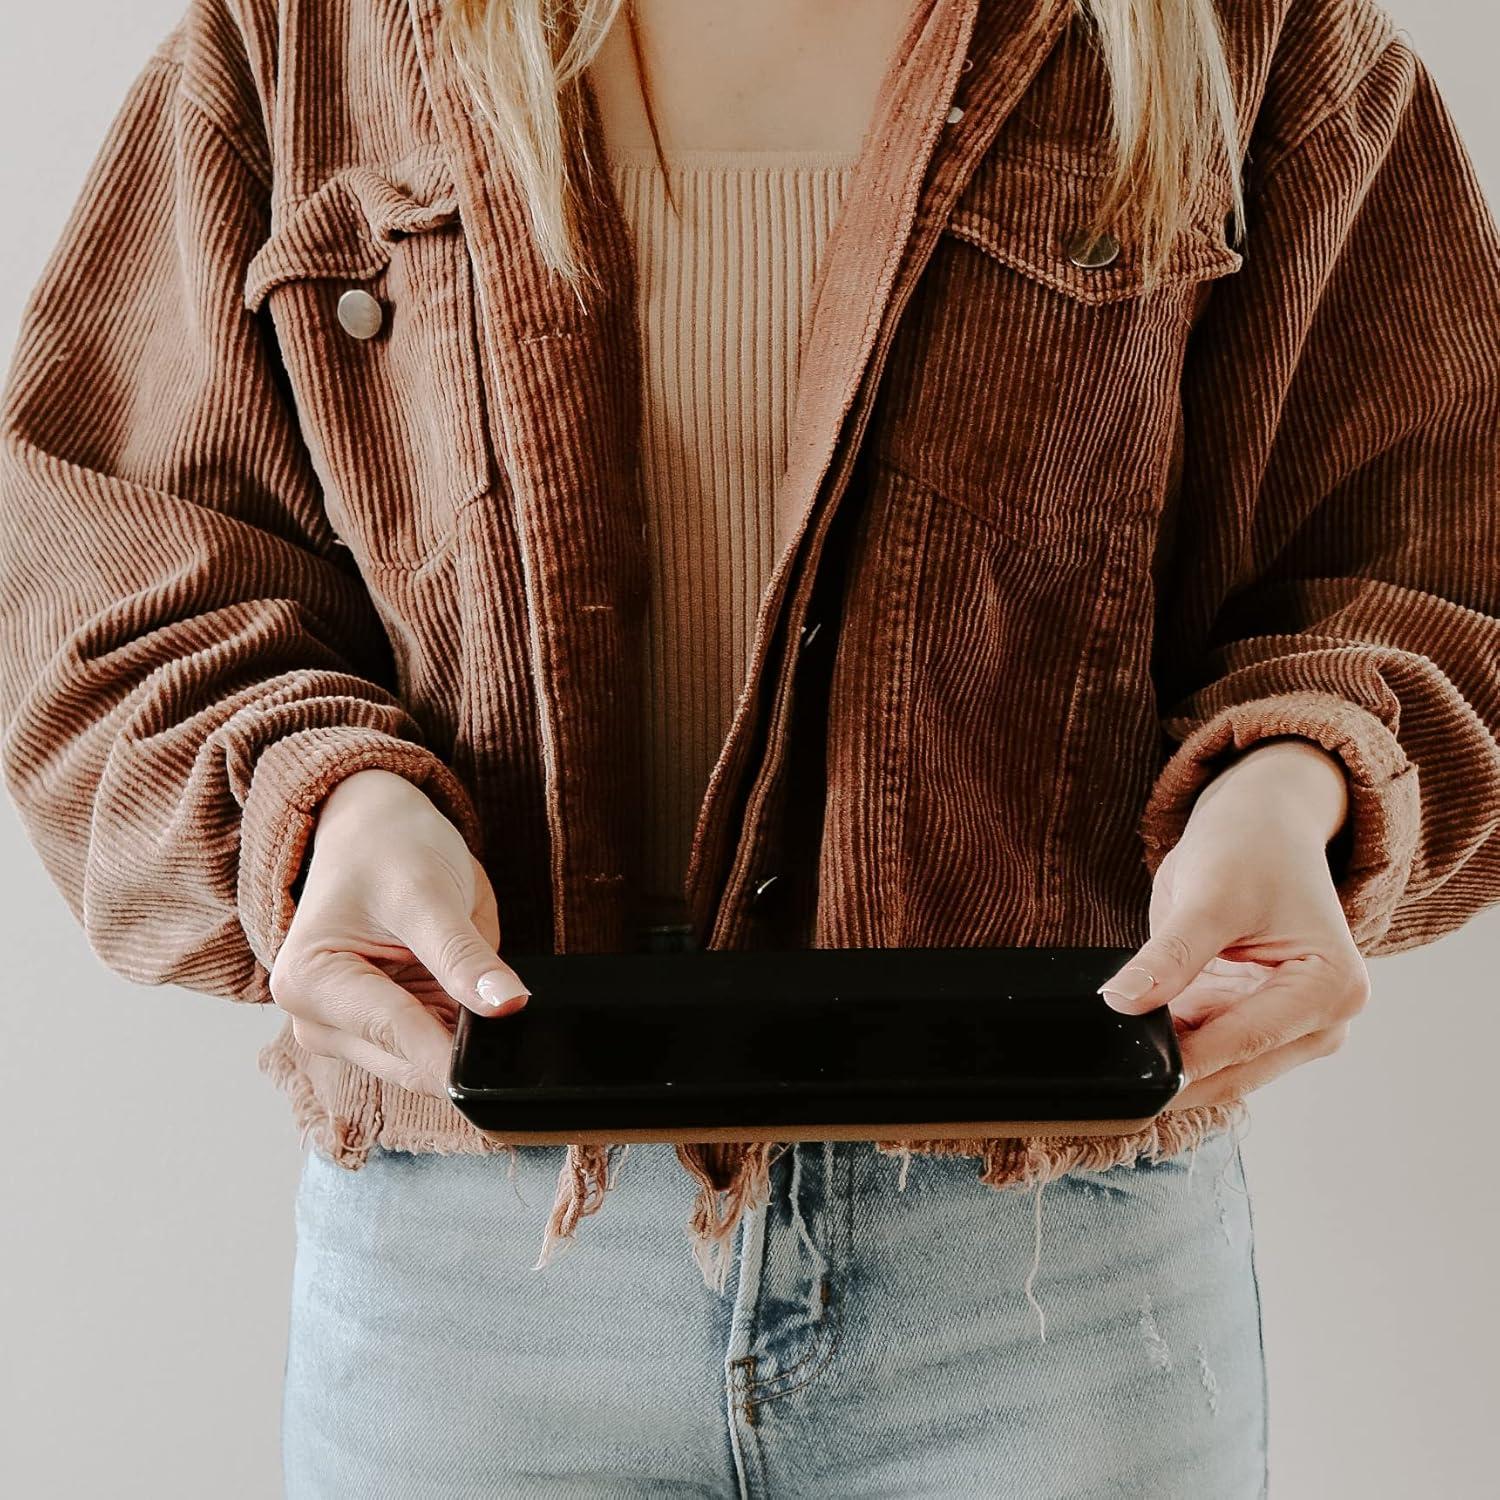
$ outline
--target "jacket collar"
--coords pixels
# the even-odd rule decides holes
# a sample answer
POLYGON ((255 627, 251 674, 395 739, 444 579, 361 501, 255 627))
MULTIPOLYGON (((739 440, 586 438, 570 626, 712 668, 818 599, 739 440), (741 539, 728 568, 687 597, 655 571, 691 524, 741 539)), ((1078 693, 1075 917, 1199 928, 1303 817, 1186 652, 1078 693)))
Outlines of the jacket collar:
MULTIPOLYGON (((780 556, 797 540, 837 442, 841 422, 868 366, 894 303, 903 304, 958 193, 1068 23, 1074 0, 916 0, 879 88, 869 131, 849 185, 846 203, 820 262, 792 422, 789 468, 776 511, 776 549, 780 556), (961 118, 949 122, 948 111, 961 99, 961 118)), ((611 351, 590 344, 587 305, 543 266, 527 235, 524 208, 495 149, 468 118, 463 83, 435 43, 442 0, 408 0, 414 33, 440 132, 454 156, 465 221, 480 228, 471 240, 488 314, 513 341, 569 332, 576 356, 608 358, 611 351)), ((601 282, 598 303, 614 304, 631 290, 616 250, 626 231, 607 174, 597 106, 585 77, 587 158, 596 165, 591 191, 580 195, 579 249, 601 282)))

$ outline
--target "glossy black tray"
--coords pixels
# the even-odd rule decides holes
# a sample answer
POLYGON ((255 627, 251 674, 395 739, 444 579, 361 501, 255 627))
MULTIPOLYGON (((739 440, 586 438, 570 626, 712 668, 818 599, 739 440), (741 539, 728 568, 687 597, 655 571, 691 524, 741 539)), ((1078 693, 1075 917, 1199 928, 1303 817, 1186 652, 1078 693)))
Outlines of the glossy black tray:
POLYGON ((505 956, 533 992, 523 1011, 491 1020, 461 1011, 450 1072, 449 1097, 474 1124, 507 1140, 530 1141, 888 1138, 946 1135, 1101 1133, 1142 1127, 1180 1091, 1183 1073, 1175 1033, 1165 1006, 1143 1017, 1118 1014, 1095 991, 1135 950, 1120 948, 965 948, 783 950, 505 956))

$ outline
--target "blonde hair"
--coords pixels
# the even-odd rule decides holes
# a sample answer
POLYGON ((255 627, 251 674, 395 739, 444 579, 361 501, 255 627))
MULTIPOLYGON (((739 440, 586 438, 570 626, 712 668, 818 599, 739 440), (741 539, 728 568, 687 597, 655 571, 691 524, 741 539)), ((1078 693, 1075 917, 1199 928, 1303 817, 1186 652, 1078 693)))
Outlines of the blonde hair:
MULTIPOLYGON (((1128 218, 1135 226, 1146 284, 1153 285, 1191 197, 1216 156, 1228 158, 1236 236, 1243 232, 1244 213, 1234 97, 1213 0, 1070 0, 1091 31, 1110 84, 1113 165, 1095 208, 1090 234, 1128 218)), ((568 140, 582 125, 575 88, 628 0, 445 0, 438 29, 471 93, 476 114, 493 129, 525 202, 542 261, 575 284, 587 274, 575 251, 574 187, 566 173, 568 140)), ((657 133, 632 10, 627 7, 627 22, 653 137, 657 133)))

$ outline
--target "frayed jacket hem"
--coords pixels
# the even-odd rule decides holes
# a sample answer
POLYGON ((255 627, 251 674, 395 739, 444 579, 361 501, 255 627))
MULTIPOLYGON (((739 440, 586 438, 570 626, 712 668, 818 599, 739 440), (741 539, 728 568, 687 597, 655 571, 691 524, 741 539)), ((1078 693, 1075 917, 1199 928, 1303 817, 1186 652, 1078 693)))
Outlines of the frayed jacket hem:
MULTIPOLYGON (((361 1068, 310 1053, 295 1041, 290 1022, 259 1054, 259 1067, 289 1098, 302 1141, 349 1171, 363 1167, 373 1147, 422 1154, 511 1154, 513 1165, 516 1146, 489 1138, 446 1101, 388 1087, 361 1068)), ((1179 1111, 1165 1111, 1143 1130, 1123 1135, 996 1138, 938 1138, 870 1143, 880 1155, 900 1159, 902 1188, 912 1156, 971 1157, 979 1162, 978 1181, 995 1190, 1036 1186, 1076 1170, 1100 1170, 1178 1155, 1247 1116, 1243 1099, 1179 1111)), ((692 1250, 707 1287, 723 1293, 733 1255, 734 1236, 747 1212, 766 1206, 770 1193, 770 1167, 789 1143, 757 1141, 740 1143, 682 1143, 675 1148, 679 1161, 700 1186, 686 1227, 692 1250)), ((576 1143, 568 1146, 534 1270, 545 1268, 562 1241, 574 1238, 581 1220, 601 1209, 615 1178, 610 1168, 624 1148, 617 1145, 576 1143)))

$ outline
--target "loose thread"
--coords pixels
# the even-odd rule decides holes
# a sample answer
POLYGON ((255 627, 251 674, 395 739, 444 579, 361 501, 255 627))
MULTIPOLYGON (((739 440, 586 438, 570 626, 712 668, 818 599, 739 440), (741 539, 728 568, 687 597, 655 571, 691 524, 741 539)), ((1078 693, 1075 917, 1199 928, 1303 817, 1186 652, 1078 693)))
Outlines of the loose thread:
MULTIPOLYGON (((1244 1197, 1248 1197, 1246 1190, 1236 1184, 1229 1182, 1227 1175, 1235 1160, 1235 1151, 1231 1149, 1218 1175, 1217 1186, 1227 1187, 1244 1197)), ((1239 1116, 1232 1122, 1230 1131, 1237 1146, 1241 1139, 1240 1129, 1241 1123, 1248 1123, 1248 1116, 1239 1116)))
POLYGON ((519 1149, 513 1144, 508 1144, 508 1150, 509 1158, 506 1175, 514 1196, 522 1204, 523 1208, 529 1209, 532 1205, 521 1190, 518 1171, 519 1157, 519 1149))
POLYGON ((1025 1293, 1028 1300, 1036 1311, 1040 1320, 1041 1328, 1041 1341, 1046 1342, 1046 1314, 1032 1292, 1032 1286, 1039 1269, 1041 1238, 1041 1201, 1045 1180, 1040 1177, 1037 1182, 1035 1196, 1035 1236, 1033 1265, 1025 1283, 1025 1293))
POLYGON ((625 1162, 630 1155, 631 1143, 623 1143, 620 1153, 614 1165, 614 1172, 612 1177, 608 1179, 605 1190, 610 1190, 617 1184, 625 1162))

